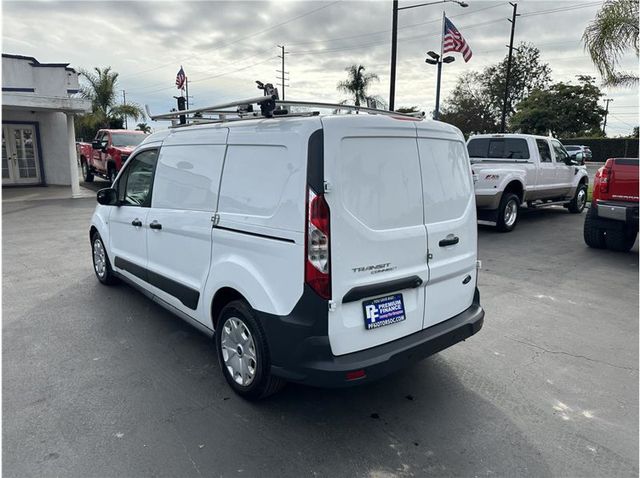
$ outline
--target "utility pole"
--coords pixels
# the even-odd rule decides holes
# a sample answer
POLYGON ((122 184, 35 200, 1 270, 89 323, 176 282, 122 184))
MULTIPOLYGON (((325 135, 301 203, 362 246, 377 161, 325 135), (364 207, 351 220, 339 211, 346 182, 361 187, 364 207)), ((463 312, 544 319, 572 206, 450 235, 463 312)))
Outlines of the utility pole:
POLYGON ((285 45, 277 45, 281 50, 281 55, 278 55, 279 58, 281 58, 281 70, 276 70, 276 72, 281 73, 281 95, 282 95, 281 99, 285 101, 285 85, 286 81, 288 81, 288 78, 285 78, 285 74, 287 74, 290 72, 285 71, 285 55, 289 53, 288 51, 285 51, 285 45))
POLYGON ((398 11, 398 0, 393 0, 392 25, 391 57, 390 78, 390 89, 389 110, 394 112, 395 106, 395 92, 396 70, 397 42, 398 11))
MULTIPOLYGON (((123 105, 127 106, 126 105, 126 91, 124 90, 122 90, 123 98, 123 105)), ((127 116, 125 114, 124 119, 125 125, 125 129, 129 129, 128 128, 127 116)))
POLYGON ((605 112, 604 116, 603 131, 603 135, 606 136, 605 129, 606 131, 607 120, 609 105, 609 103, 613 101, 613 99, 610 99, 608 98, 604 100, 606 104, 605 112))
POLYGON ((505 90, 504 97, 501 120, 501 132, 506 132, 506 119, 507 109, 509 105, 509 85, 513 50, 513 46, 515 29, 517 15, 517 3, 509 2, 513 9, 513 15, 511 21, 511 29, 509 49, 505 82, 505 90))

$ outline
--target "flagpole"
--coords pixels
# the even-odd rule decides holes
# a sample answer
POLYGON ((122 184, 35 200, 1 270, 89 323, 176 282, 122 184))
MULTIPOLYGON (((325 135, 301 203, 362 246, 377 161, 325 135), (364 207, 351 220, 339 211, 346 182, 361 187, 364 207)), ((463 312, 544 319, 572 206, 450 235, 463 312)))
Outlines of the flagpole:
POLYGON ((186 109, 189 110, 189 101, 188 82, 188 77, 185 76, 185 81, 186 99, 186 109))
POLYGON ((440 94, 441 84, 441 78, 443 62, 443 52, 445 21, 445 11, 443 10, 442 22, 441 31, 441 51, 440 56, 438 60, 437 71, 437 77, 436 100, 434 117, 435 121, 439 119, 440 94))

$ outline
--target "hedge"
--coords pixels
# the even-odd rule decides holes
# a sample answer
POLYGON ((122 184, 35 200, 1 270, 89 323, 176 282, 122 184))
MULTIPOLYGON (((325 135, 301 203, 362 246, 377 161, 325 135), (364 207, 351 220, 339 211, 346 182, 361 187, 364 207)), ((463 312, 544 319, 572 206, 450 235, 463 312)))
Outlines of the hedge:
POLYGON ((592 162, 604 162, 606 159, 614 157, 639 157, 639 142, 638 138, 573 138, 569 139, 560 139, 564 145, 581 145, 590 147, 593 154, 592 162))

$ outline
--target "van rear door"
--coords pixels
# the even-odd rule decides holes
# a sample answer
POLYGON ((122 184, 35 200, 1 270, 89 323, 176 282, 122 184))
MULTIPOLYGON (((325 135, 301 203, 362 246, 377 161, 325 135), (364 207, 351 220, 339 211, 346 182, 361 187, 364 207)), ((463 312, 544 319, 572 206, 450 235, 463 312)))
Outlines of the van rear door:
POLYGON ((427 328, 452 317, 465 310, 472 304, 476 283, 477 233, 475 199, 470 164, 463 138, 453 134, 438 133, 438 138, 428 137, 429 131, 418 128, 418 148, 420 157, 424 204, 424 223, 427 229, 429 258, 429 279, 426 289, 426 301, 423 328, 427 328))
POLYGON ((425 287, 428 277, 426 228, 423 223, 422 186, 414 122, 374 116, 351 118, 346 115, 323 118, 325 152, 324 156, 325 178, 329 184, 329 190, 325 197, 330 209, 331 273, 332 298, 336 307, 329 315, 328 332, 333 355, 341 355, 377 346, 419 331, 423 328, 425 287))

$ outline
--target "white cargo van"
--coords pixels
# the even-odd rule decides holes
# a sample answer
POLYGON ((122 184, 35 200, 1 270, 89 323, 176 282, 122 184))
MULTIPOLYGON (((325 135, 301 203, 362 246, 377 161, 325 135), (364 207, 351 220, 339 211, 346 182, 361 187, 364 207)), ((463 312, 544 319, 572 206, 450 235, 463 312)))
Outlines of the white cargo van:
POLYGON ((90 232, 95 272, 102 283, 111 284, 119 278, 142 289, 152 299, 215 338, 222 371, 231 388, 246 398, 259 398, 275 392, 286 380, 322 386, 346 386, 375 379, 474 335, 481 327, 484 315, 477 288, 477 240, 474 190, 465 141, 459 130, 446 124, 382 112, 376 114, 320 115, 316 113, 189 125, 150 135, 132 154, 111 188, 100 190, 90 232))

